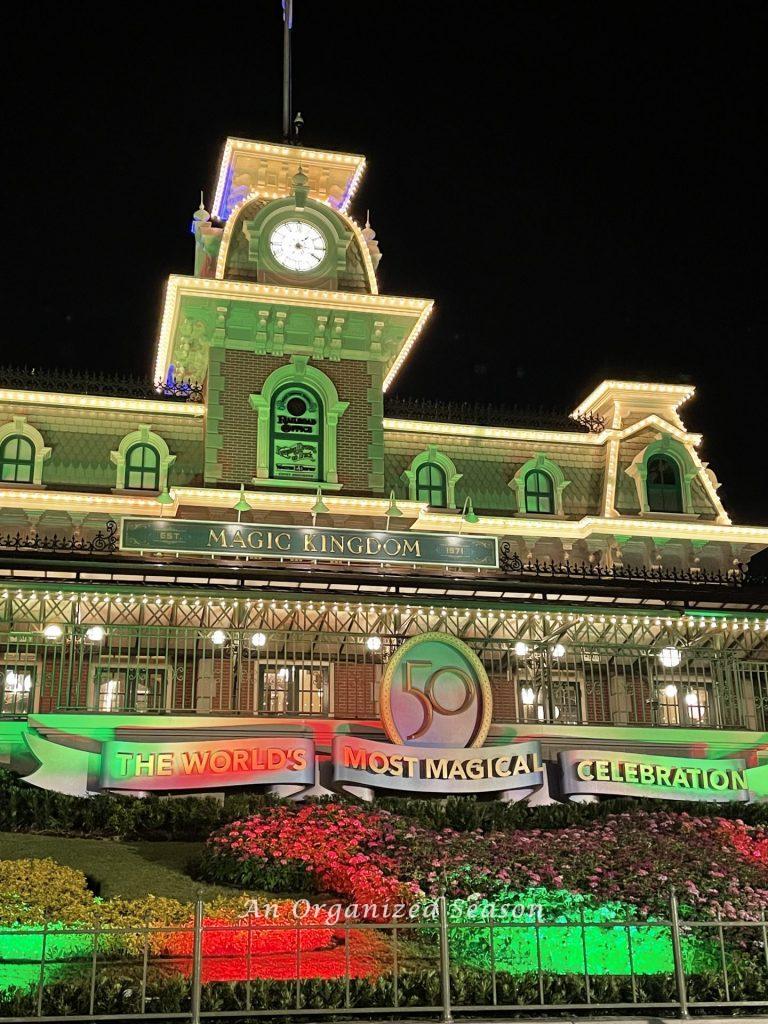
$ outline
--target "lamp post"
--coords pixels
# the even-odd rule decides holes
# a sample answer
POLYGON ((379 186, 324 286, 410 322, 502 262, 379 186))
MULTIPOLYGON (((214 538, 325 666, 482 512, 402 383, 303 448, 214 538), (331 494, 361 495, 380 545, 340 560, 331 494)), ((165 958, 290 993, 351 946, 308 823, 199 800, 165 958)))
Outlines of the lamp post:
POLYGON ((389 498, 389 505, 386 514, 386 530, 388 533, 390 526, 390 519, 393 517, 402 517, 403 513, 396 504, 394 490, 391 490, 389 498))
POLYGON ((323 500, 321 486, 318 486, 316 494, 316 499, 310 511, 312 516, 312 522, 313 528, 316 524, 316 519, 318 514, 330 512, 323 500))
POLYGON ((237 522, 240 523, 242 513, 247 512, 252 510, 252 506, 248 502, 245 497, 245 490, 244 485, 241 484, 240 491, 240 497, 238 501, 234 506, 234 508, 237 512, 237 522))
POLYGON ((459 530, 459 534, 461 534, 465 523, 471 525, 475 524, 479 521, 479 517, 475 514, 471 497, 468 495, 464 502, 461 517, 461 522, 459 530))

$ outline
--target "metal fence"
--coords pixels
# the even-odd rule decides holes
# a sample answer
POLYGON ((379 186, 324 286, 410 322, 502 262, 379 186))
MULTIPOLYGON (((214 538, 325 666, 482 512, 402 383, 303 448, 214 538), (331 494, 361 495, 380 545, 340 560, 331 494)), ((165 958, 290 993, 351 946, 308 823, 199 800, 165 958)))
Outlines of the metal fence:
MULTIPOLYGON (((378 715, 378 689, 385 665, 405 636, 392 632, 371 635, 327 630, 214 628, 113 624, 108 627, 65 626, 51 639, 34 630, 7 634, 0 643, 0 717, 59 711, 131 712, 157 714, 221 714, 369 719, 378 715)), ((495 722, 504 723, 551 723, 563 725, 637 725, 764 729, 768 704, 768 661, 740 664, 733 651, 708 647, 539 641, 517 642, 492 638, 465 637, 486 668, 493 690, 495 722)))
POLYGON ((192 1021, 256 1017, 278 1020, 329 1017, 340 1021, 359 1017, 422 1016, 448 1023, 455 1015, 526 1015, 541 1012, 684 1016, 722 1010, 768 1011, 768 925, 763 914, 755 921, 682 918, 674 893, 665 916, 643 919, 624 912, 610 919, 544 919, 538 914, 509 919, 455 920, 444 897, 435 901, 432 917, 389 919, 385 923, 327 922, 297 917, 293 922, 265 924, 251 915, 231 924, 208 918, 202 901, 197 902, 192 923, 170 927, 53 927, 0 929, 0 942, 5 954, 0 962, 0 1019, 17 1022, 68 1019, 85 1021, 151 1019, 192 1021), (333 943, 334 970, 316 953, 333 943), (15 973, 27 973, 26 985, 10 988, 15 973))

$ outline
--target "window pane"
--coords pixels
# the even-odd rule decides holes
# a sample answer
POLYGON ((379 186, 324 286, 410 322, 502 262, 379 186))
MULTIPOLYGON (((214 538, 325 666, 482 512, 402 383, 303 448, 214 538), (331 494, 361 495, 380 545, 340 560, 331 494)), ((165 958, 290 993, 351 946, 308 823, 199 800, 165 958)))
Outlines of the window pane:
POLYGON ((33 481, 34 461, 34 446, 29 439, 17 434, 6 439, 0 449, 0 479, 7 482, 28 483, 33 481))
POLYGON ((426 502, 435 507, 445 507, 447 503, 447 485, 446 474, 440 466, 430 462, 422 464, 417 470, 416 479, 416 500, 426 502))
POLYGON ((145 444, 139 444, 131 447, 127 453, 125 487, 131 489, 159 490, 159 454, 153 446, 145 444))
POLYGON ((674 461, 664 456, 654 456, 648 461, 646 485, 648 505, 650 511, 673 512, 682 512, 682 496, 678 468, 674 461))
POLYGON ((554 510, 554 486, 550 475, 543 471, 532 470, 525 476, 525 511, 543 514, 552 514, 554 510))
POLYGON ((270 474, 273 478, 316 481, 322 480, 322 457, 323 407, 320 398, 310 389, 297 385, 288 385, 277 392, 272 401, 270 429, 271 433, 270 454, 270 474))

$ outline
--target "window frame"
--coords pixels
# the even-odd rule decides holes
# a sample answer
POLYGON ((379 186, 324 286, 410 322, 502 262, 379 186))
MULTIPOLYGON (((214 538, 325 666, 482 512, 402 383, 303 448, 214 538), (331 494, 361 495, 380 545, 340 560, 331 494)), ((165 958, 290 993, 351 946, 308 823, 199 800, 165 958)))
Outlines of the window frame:
MULTIPOLYGON (((666 452, 655 452, 647 459, 645 484, 646 492, 646 501, 650 512, 666 513, 670 514, 683 513, 685 504, 683 492, 683 483, 681 470, 676 460, 666 452), (652 469, 657 464, 670 467, 674 478, 673 483, 652 483, 650 479, 652 469), (658 498, 660 494, 663 499, 660 503, 652 501, 652 494, 658 498), (674 508, 668 507, 670 496, 674 496, 674 508)), ((662 470, 662 478, 664 474, 662 470)))
POLYGON ((0 443, 0 479, 2 483, 21 484, 30 484, 34 482, 37 447, 33 439, 21 432, 15 432, 6 436, 0 443), (6 458, 6 449, 12 442, 16 442, 17 453, 15 458, 6 458), (22 442, 29 447, 29 458, 20 458, 18 451, 22 442), (6 478, 4 469, 9 465, 14 467, 14 478, 6 478), (27 466, 28 474, 24 479, 20 479, 18 472, 20 466, 27 466))
POLYGON ((287 381, 279 385, 272 393, 269 404, 269 478, 287 481, 304 480, 314 483, 324 482, 325 460, 324 436, 325 432, 325 405, 322 395, 313 387, 301 381, 287 381), (290 390, 303 392, 311 396, 317 404, 318 410, 317 424, 312 432, 299 435, 283 434, 276 429, 276 404, 281 395, 290 390), (317 471, 312 475, 292 477, 288 476, 275 477, 275 445, 280 438, 289 441, 292 437, 299 442, 304 439, 317 445, 317 471))
POLYGON ((138 440, 131 444, 125 455, 124 486, 126 490, 155 492, 160 490, 161 474, 161 454, 155 445, 146 440, 138 440), (132 457, 137 450, 148 451, 153 453, 155 461, 154 467, 150 468, 146 467, 143 455, 141 465, 137 466, 132 465, 132 457), (140 474, 142 481, 147 473, 152 473, 153 486, 149 487, 143 485, 135 486, 130 482, 132 474, 140 474))
POLYGON ((536 515, 556 515, 555 490, 555 483, 551 474, 545 468, 538 466, 528 470, 524 476, 523 487, 526 513, 536 515), (544 492, 538 484, 536 491, 531 489, 529 482, 533 477, 545 479, 548 487, 544 492), (541 508, 542 498, 545 498, 549 506, 548 510, 541 508))

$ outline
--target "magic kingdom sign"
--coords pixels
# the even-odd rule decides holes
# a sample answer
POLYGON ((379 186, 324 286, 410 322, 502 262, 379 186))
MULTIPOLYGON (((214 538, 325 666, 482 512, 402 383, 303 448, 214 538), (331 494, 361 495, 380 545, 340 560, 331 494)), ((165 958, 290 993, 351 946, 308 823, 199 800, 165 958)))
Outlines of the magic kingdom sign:
POLYGON ((479 568, 498 568, 498 541, 496 537, 420 532, 372 531, 302 526, 127 517, 121 521, 120 550, 183 554, 197 554, 259 558, 370 563, 396 563, 416 565, 479 568))

